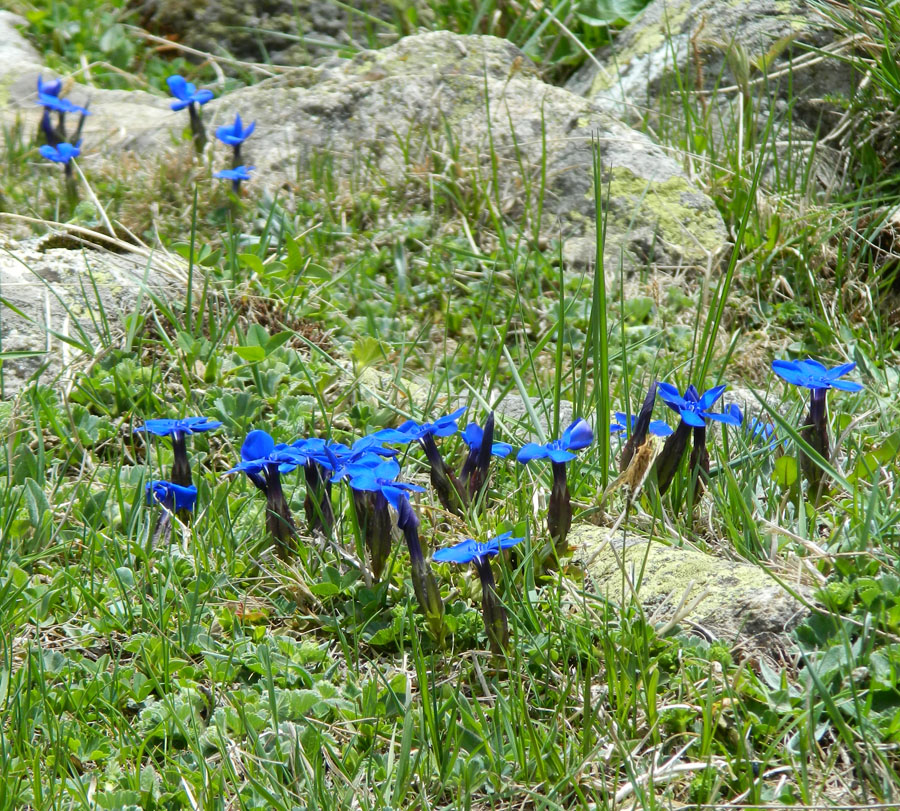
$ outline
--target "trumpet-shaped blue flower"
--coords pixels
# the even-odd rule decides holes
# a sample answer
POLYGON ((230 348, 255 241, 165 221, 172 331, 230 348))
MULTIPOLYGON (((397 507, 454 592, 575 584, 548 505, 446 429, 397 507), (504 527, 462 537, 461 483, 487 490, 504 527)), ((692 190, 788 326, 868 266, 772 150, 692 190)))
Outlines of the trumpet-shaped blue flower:
POLYGON ((68 165, 72 159, 79 156, 80 152, 80 142, 75 145, 63 142, 58 144, 56 147, 47 144, 40 146, 39 151, 44 158, 52 161, 68 165))
POLYGON ((375 433, 373 437, 383 442, 400 443, 406 443, 422 439, 429 436, 440 437, 446 437, 455 434, 458 430, 458 420, 466 411, 467 407, 463 406, 450 414, 443 416, 432 422, 419 423, 414 420, 407 420, 396 429, 384 429, 375 433))
POLYGON ((214 97, 212 91, 205 89, 197 90, 196 86, 179 75, 168 76, 166 82, 170 91, 176 100, 171 103, 171 110, 178 111, 193 104, 204 105, 214 97))
POLYGON ((43 93, 38 93, 38 103, 47 110, 52 110, 63 114, 70 113, 77 113, 86 116, 91 114, 89 110, 73 103, 67 99, 43 93))
POLYGON ((741 425, 742 417, 738 406, 731 406, 722 413, 708 411, 722 395, 726 389, 726 385, 721 385, 705 391, 701 397, 693 383, 688 387, 683 397, 679 393, 675 386, 665 383, 658 383, 658 394, 671 409, 679 413, 683 421, 692 427, 701 428, 705 426, 705 421, 709 419, 731 425, 741 425))
POLYGON ((134 428, 134 432, 144 432, 153 434, 157 436, 170 436, 189 435, 214 430, 222 426, 221 422, 212 420, 208 417, 198 416, 179 419, 149 419, 144 424, 134 428))
POLYGON ((155 501, 170 510, 182 510, 193 511, 197 496, 197 488, 193 486, 183 486, 166 481, 151 481, 146 484, 147 503, 149 504, 155 501))
POLYGON ((399 505, 401 498, 408 498, 408 492, 424 492, 425 488, 414 484, 395 481, 400 473, 400 465, 394 460, 381 461, 376 467, 370 467, 365 464, 355 463, 348 464, 344 469, 349 480, 350 487, 355 490, 374 492, 381 492, 389 503, 396 509, 400 509, 399 505))
POLYGON ((501 534, 483 543, 470 539, 466 539, 452 546, 438 550, 433 555, 433 560, 440 562, 451 562, 463 564, 484 560, 498 554, 500 550, 510 548, 525 540, 521 537, 512 537, 512 531, 501 534))
POLYGON ((249 181, 251 177, 250 173, 256 168, 253 166, 246 166, 242 165, 229 169, 221 170, 215 173, 214 177, 222 179, 227 179, 233 181, 233 183, 238 184, 243 181, 249 181))
POLYGON ((61 79, 52 79, 46 82, 43 81, 42 76, 39 75, 37 81, 37 91, 39 95, 44 95, 54 97, 58 97, 62 87, 62 83, 61 79))
POLYGON ((236 146, 242 144, 253 132, 255 128, 255 121, 245 128, 244 128, 239 114, 236 114, 234 123, 230 125, 225 125, 221 126, 216 129, 216 138, 226 144, 232 146, 236 146))
MULTIPOLYGON (((649 423, 649 432, 660 437, 666 437, 673 433, 673 429, 665 422, 660 420, 654 420, 649 423)), ((626 426, 629 422, 626 414, 622 412, 614 412, 616 422, 610 423, 610 433, 615 434, 626 430, 626 426)), ((630 420, 630 425, 633 433, 637 420, 637 415, 632 414, 630 420)))
POLYGON ((593 433, 587 422, 583 419, 578 419, 567 428, 560 439, 550 441, 543 445, 529 443, 522 447, 517 455, 517 461, 524 464, 536 459, 548 458, 555 463, 565 463, 575 458, 575 454, 571 452, 589 446, 593 440, 593 433))
POLYGON ((772 362, 772 370, 789 383, 816 391, 824 391, 832 388, 849 392, 856 392, 862 390, 863 386, 859 383, 839 379, 854 369, 856 364, 851 362, 829 369, 822 364, 811 359, 796 361, 776 360, 772 362))
MULTIPOLYGON (((481 448, 484 433, 483 428, 476 423, 469 423, 462 432, 462 436, 468 447, 470 452, 477 455, 481 448)), ((512 446, 508 443, 498 441, 491 444, 491 455, 501 458, 505 458, 512 452, 512 446)))

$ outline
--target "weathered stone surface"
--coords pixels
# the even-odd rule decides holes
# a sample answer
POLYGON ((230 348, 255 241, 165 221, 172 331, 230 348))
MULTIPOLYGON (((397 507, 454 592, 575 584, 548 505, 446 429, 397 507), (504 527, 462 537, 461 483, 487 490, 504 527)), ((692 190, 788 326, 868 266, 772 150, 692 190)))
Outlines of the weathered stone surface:
MULTIPOLYGON (((495 413, 501 422, 517 429, 517 435, 524 433, 536 433, 534 425, 523 398, 516 392, 509 392, 496 406, 495 413)), ((551 439, 553 414, 553 401, 549 397, 542 400, 533 396, 530 404, 542 429, 547 435, 547 439, 551 439)), ((559 406, 559 416, 560 432, 571 424, 574 418, 574 408, 572 402, 565 400, 561 400, 559 406)))
MULTIPOLYGON (((614 547, 636 587, 641 604, 661 622, 672 617, 687 590, 686 606, 705 591, 705 595, 681 625, 687 629, 702 629, 733 645, 739 655, 770 656, 790 645, 790 632, 809 614, 808 610, 759 566, 727 560, 687 548, 675 548, 638 536, 626 536, 625 543, 620 531, 613 538, 606 528, 587 525, 576 525, 569 536, 570 544, 578 548, 575 559, 586 563, 588 574, 602 595, 619 604, 630 599, 630 588, 623 582, 622 571, 613 552, 614 547)), ((797 592, 809 598, 808 588, 796 585, 797 592)))
POLYGON ((68 338, 97 352, 108 341, 119 342, 124 334, 124 318, 136 311, 140 299, 150 302, 144 285, 163 297, 182 298, 183 285, 172 273, 157 262, 148 270, 148 259, 140 255, 114 254, 106 251, 52 248, 42 249, 43 240, 33 239, 22 242, 0 240, 0 293, 5 301, 0 306, 0 349, 4 353, 37 353, 29 356, 2 358, 3 397, 15 396, 38 372, 42 383, 58 383, 65 388, 85 354, 63 338, 68 338))
POLYGON ((382 37, 392 32, 386 27, 374 27, 371 17, 393 20, 394 14, 390 4, 368 0, 343 6, 329 0, 170 0, 138 0, 130 4, 138 9, 140 24, 153 33, 176 37, 179 43, 216 55, 229 55, 241 60, 288 65, 306 64, 315 59, 333 54, 336 48, 366 41, 368 34, 375 33, 382 37))
POLYGON ((628 120, 649 111, 653 115, 678 114, 682 104, 680 96, 684 89, 719 90, 730 99, 736 100, 738 79, 731 66, 742 50, 747 56, 751 95, 763 98, 772 90, 782 99, 790 93, 793 101, 792 115, 814 131, 820 122, 825 132, 836 122, 838 110, 828 99, 851 95, 856 81, 852 67, 834 59, 817 60, 809 48, 827 49, 836 45, 837 33, 806 0, 653 0, 610 46, 597 53, 602 69, 590 60, 570 81, 569 88, 594 100, 628 120), (780 77, 766 78, 778 72, 780 77), (731 65, 726 54, 732 53, 731 65))
POLYGON ((3 85, 9 77, 20 75, 25 67, 29 65, 39 66, 41 62, 39 54, 19 33, 18 27, 27 24, 24 19, 7 11, 0 10, 0 109, 5 105, 3 90, 3 85))
MULTIPOLYGON (((245 146, 245 162, 256 165, 258 181, 274 188, 293 181, 315 154, 331 154, 337 172, 360 186, 387 183, 429 199, 435 183, 451 187, 489 219, 491 210, 520 224, 526 235, 539 229, 547 237, 563 236, 567 259, 576 264, 593 260, 592 137, 600 144, 604 183, 608 184, 606 266, 617 268, 621 254, 627 267, 656 265, 706 268, 725 244, 726 234, 719 212, 662 149, 579 96, 542 82, 530 62, 511 43, 491 37, 468 37, 438 32, 405 38, 390 48, 358 54, 353 60, 334 59, 319 69, 304 68, 238 91, 206 105, 203 112, 209 128, 232 121, 235 113, 257 122, 256 134, 245 146), (479 198, 484 188, 491 190, 489 201, 479 198)), ((186 126, 186 115, 169 111, 165 100, 138 93, 91 91, 91 115, 84 129, 83 161, 100 161, 117 149, 130 149, 146 156, 164 154, 186 126)), ((35 69, 16 79, 18 111, 38 119, 34 98, 35 69)), ((77 104, 89 94, 77 86, 68 94, 77 104)))

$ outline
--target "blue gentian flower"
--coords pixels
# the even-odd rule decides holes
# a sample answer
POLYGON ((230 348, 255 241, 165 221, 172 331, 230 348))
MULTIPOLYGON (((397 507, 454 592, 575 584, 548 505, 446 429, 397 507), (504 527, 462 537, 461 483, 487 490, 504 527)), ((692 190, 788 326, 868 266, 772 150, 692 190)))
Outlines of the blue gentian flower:
POLYGON ((178 419, 148 419, 144 424, 134 428, 134 432, 145 432, 160 436, 187 435, 215 430, 223 425, 220 421, 212 420, 208 417, 198 416, 178 419))
POLYGON ((436 551, 433 556, 433 560, 443 562, 474 563, 482 586, 482 610, 485 626, 492 652, 496 656, 502 656, 509 645, 509 634, 506 610, 497 596, 495 582, 489 558, 498 554, 501 549, 507 549, 521 542, 523 538, 513 538, 511 532, 506 532, 484 543, 480 543, 471 539, 467 539, 451 547, 436 551))
MULTIPOLYGON (((660 437, 666 437, 672 434, 674 430, 666 422, 659 420, 654 420, 649 423, 649 432, 660 437)), ((626 427, 629 421, 627 415, 622 412, 614 412, 615 422, 610 423, 610 433, 614 434, 626 431, 626 427)), ((630 420, 631 431, 634 432, 637 420, 637 415, 632 414, 630 420)))
MULTIPOLYGON (((470 451, 477 455, 481 448, 484 431, 477 423, 469 423, 462 432, 462 436, 470 451)), ((491 444, 490 454, 499 458, 505 458, 512 452, 512 445, 508 443, 498 441, 491 444)))
POLYGON ((724 412, 720 413, 708 411, 722 395, 728 386, 721 385, 705 391, 701 397, 693 383, 688 387, 683 397, 679 393, 676 387, 666 383, 658 383, 658 394, 671 409, 679 413, 686 424, 696 428, 704 427, 707 419, 733 425, 740 425, 741 417, 739 409, 730 407, 724 412))
POLYGON ((151 481, 146 484, 147 503, 149 504, 155 501, 171 511, 180 510, 193 511, 197 496, 197 488, 193 486, 183 486, 166 481, 151 481))
POLYGON ((54 97, 58 97, 62 87, 62 80, 57 78, 44 82, 41 75, 39 75, 37 81, 37 91, 39 95, 44 95, 54 97))
POLYGON ((566 463, 576 457, 573 451, 588 447, 593 441, 593 432, 585 420, 577 418, 564 432, 560 439, 550 441, 543 445, 528 443, 517 453, 517 461, 524 464, 536 459, 549 458, 552 464, 552 485, 548 508, 547 524, 550 536, 554 543, 558 557, 563 555, 567 549, 566 538, 572 522, 571 498, 567 482, 566 463))
MULTIPOLYGON (((831 388, 849 392, 858 392, 864 387, 859 383, 839 379, 855 368, 855 363, 842 364, 831 369, 811 359, 797 361, 776 360, 772 362, 772 370, 789 383, 810 389, 810 409, 801 432, 802 438, 826 460, 830 459, 830 444, 827 421, 827 393, 831 388)), ((825 479, 822 469, 806 454, 801 452, 801 466, 816 501, 820 498, 825 479)))
POLYGON ((170 91, 176 100, 169 105, 173 111, 181 110, 194 104, 203 105, 213 99, 214 95, 211 90, 205 89, 197 90, 196 86, 178 74, 167 77, 166 82, 170 91))
POLYGON ((56 162, 68 165, 71 160, 80 155, 80 142, 73 145, 68 143, 60 143, 55 147, 48 144, 39 147, 40 154, 46 159, 56 162))
POLYGON ((241 447, 241 461, 224 475, 240 472, 245 473, 250 480, 266 497, 267 504, 266 515, 266 528, 273 539, 280 554, 284 555, 292 549, 292 543, 298 534, 286 499, 283 493, 280 476, 282 466, 286 466, 290 471, 303 461, 296 461, 296 452, 286 445, 276 443, 268 432, 259 429, 249 432, 241 447))
POLYGON ((400 465, 394 460, 383 460, 375 467, 370 467, 364 463, 352 463, 344 468, 351 488, 358 490, 372 492, 381 492, 389 504, 398 510, 401 498, 408 497, 408 492, 424 492, 425 488, 414 484, 395 481, 400 473, 400 465))
POLYGON ((468 453, 461 469, 459 477, 466 487, 469 500, 474 500, 486 485, 488 481, 491 456, 506 458, 512 451, 512 446, 506 442, 493 442, 495 421, 493 411, 486 420, 484 428, 475 423, 470 423, 461 434, 468 448, 468 453))
POLYGON ((237 194, 240 189, 240 183, 243 181, 249 181, 251 178, 250 172, 254 170, 255 166, 247 166, 242 165, 229 169, 221 170, 215 173, 214 177, 222 179, 227 179, 232 181, 233 191, 237 194))
POLYGON ((442 505, 448 510, 458 515, 462 516, 462 507, 467 503, 468 495, 465 488, 453 472, 449 469, 440 452, 435 441, 435 437, 446 437, 458 432, 458 420, 466 410, 465 405, 450 414, 446 415, 431 423, 418 423, 414 420, 408 420, 396 429, 385 429, 375 432, 372 437, 382 442, 395 443, 407 443, 418 440, 429 461, 431 482, 442 505))
POLYGON ((206 133, 203 125, 199 108, 213 98, 213 93, 208 89, 197 90, 194 84, 188 82, 180 75, 169 76, 166 81, 171 92, 177 100, 170 104, 172 110, 176 111, 187 108, 189 112, 192 136, 196 150, 201 153, 206 143, 206 133))
POLYGON ((524 464, 536 459, 548 458, 555 463, 564 463, 576 458, 572 451, 588 447, 593 441, 593 433, 587 422, 582 419, 578 419, 567 428, 560 439, 550 441, 543 445, 529 443, 522 447, 517 455, 517 461, 524 464))
POLYGON ((77 113, 83 116, 91 115, 90 111, 83 107, 74 104, 67 99, 45 94, 39 94, 37 103, 44 107, 47 110, 52 110, 62 114, 71 113, 77 113))
POLYGON ((161 437, 170 436, 172 440, 173 454, 173 464, 170 478, 173 483, 186 487, 192 485, 192 478, 189 460, 187 455, 186 436, 196 433, 211 431, 221 427, 222 423, 206 417, 198 416, 179 419, 151 419, 133 429, 134 434, 140 432, 153 434, 161 437))
POLYGON ((245 128, 243 128, 242 122, 239 114, 236 114, 234 123, 230 125, 219 126, 216 131, 216 137, 221 141, 227 145, 234 146, 239 146, 252 134, 255 128, 255 121, 245 128))
POLYGON ((689 385, 682 397, 676 387, 667 383, 658 383, 658 393, 669 408, 680 414, 681 420, 675 432, 669 436, 655 463, 657 474, 657 486, 660 494, 664 494, 670 485, 686 451, 688 439, 693 431, 693 444, 690 460, 690 470, 696 471, 697 483, 692 495, 695 500, 701 495, 710 470, 709 456, 706 446, 706 419, 734 426, 741 425, 743 417, 737 405, 730 405, 722 412, 713 412, 709 410, 721 397, 727 387, 723 384, 706 391, 701 395, 693 384, 689 385))
POLYGON ((512 537, 512 532, 508 531, 497 536, 484 543, 478 542, 472 539, 466 539, 452 546, 438 550, 433 554, 433 560, 440 562, 451 562, 462 564, 474 562, 479 559, 484 559, 498 554, 500 550, 510 548, 523 541, 524 537, 512 537))
POLYGON ((830 370, 822 364, 811 359, 796 361, 774 360, 772 364, 773 371, 789 383, 816 391, 824 391, 832 388, 849 392, 856 392, 863 389, 862 384, 839 379, 855 368, 856 364, 851 362, 834 367, 830 370))

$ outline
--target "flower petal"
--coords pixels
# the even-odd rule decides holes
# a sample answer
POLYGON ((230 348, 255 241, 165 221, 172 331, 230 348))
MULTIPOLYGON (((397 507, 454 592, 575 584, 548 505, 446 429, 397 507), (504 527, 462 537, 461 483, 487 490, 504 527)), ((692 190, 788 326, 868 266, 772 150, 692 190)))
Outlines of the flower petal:
POLYGON ((708 390, 699 398, 698 404, 700 411, 706 411, 714 405, 717 400, 721 397, 727 387, 726 385, 720 385, 708 390))
POLYGON ((545 445, 539 445, 535 443, 528 443, 520 449, 516 457, 518 462, 525 464, 533 460, 545 458, 550 454, 545 445))
POLYGON ((678 410, 684 422, 694 427, 704 427, 705 423, 704 418, 690 408, 685 407, 678 410))
POLYGON ((589 424, 583 419, 577 419, 564 431, 561 443, 564 449, 573 450, 578 450, 587 447, 593 442, 594 436, 589 424))
POLYGON ((441 549, 435 551, 432 557, 433 560, 439 562, 452 562, 462 564, 471 563, 478 555, 478 544, 473 539, 466 539, 454 545, 441 549))
POLYGON ((274 439, 264 430, 257 429, 248 433, 241 447, 241 458, 245 461, 259 460, 265 458, 274 451, 275 447, 274 439))

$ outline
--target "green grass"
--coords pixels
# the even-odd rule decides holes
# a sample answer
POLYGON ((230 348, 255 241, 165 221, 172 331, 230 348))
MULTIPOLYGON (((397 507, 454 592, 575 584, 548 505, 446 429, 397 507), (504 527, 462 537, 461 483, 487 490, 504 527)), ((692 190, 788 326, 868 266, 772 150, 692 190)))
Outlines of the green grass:
MULTIPOLYGON (((182 161, 89 178, 110 219, 189 262, 189 301, 155 300, 118 332, 102 310, 70 331, 82 341, 96 328, 95 358, 65 398, 42 380, 0 411, 7 441, 0 452, 0 807, 397 809, 773 807, 899 803, 900 611, 896 304, 889 218, 898 196, 864 147, 846 152, 856 182, 852 191, 818 195, 805 181, 805 167, 785 167, 762 180, 772 134, 718 146, 687 87, 659 136, 689 150, 736 241, 722 274, 661 289, 658 275, 627 278, 619 266, 579 275, 563 267, 557 247, 539 245, 540 202, 524 223, 500 216, 490 177, 442 175, 431 189, 374 189, 337 176, 325 156, 301 168, 295 192, 275 201, 252 193, 236 204, 224 189, 197 182, 186 144, 182 161), (498 418, 503 438, 518 444, 562 431, 562 399, 605 429, 609 409, 635 412, 651 379, 707 387, 722 381, 757 391, 792 449, 778 459, 735 430, 710 440, 714 476, 694 511, 687 469, 663 499, 649 485, 626 522, 632 529, 768 568, 791 589, 799 576, 817 595, 812 616, 795 632, 796 656, 743 661, 727 640, 708 642, 682 625, 670 630, 634 600, 612 605, 574 563, 554 573, 541 567, 550 466, 496 462, 490 497, 461 520, 445 514, 429 491, 417 501, 426 548, 512 529, 527 540, 494 568, 514 642, 499 664, 486 653, 478 582, 466 568, 434 565, 446 605, 447 649, 437 648, 413 597, 406 549, 396 542, 383 583, 368 581, 348 493, 336 487, 338 523, 331 539, 308 538, 287 562, 272 555, 263 530, 263 503, 249 481, 221 475, 236 462, 245 432, 264 426, 281 442, 313 433, 345 442, 408 417, 437 417, 457 395, 468 399, 473 420, 510 392, 537 396, 524 425, 498 418), (828 492, 817 506, 804 493, 796 459, 806 400, 768 371, 771 358, 808 354, 831 363, 855 360, 864 392, 830 394, 831 435, 840 442, 828 492), (221 431, 189 439, 199 505, 191 526, 177 528, 170 544, 153 544, 155 513, 144 505, 144 482, 164 476, 172 461, 167 441, 146 442, 131 430, 146 418, 191 414, 223 420, 221 431)), ((563 3, 538 15, 489 2, 432 4, 425 24, 510 37, 562 79, 581 53, 553 15, 588 49, 606 36, 563 3)), ((55 4, 34 29, 61 69, 76 70, 81 48, 93 62, 103 32, 122 8, 55 4), (65 39, 60 14, 82 26, 65 39)), ((35 173, 29 133, 5 132, 3 207, 19 214, 65 220, 53 178, 35 173)), ((615 440, 594 443, 569 469, 576 515, 597 516, 598 495, 615 475, 615 440)), ((130 40, 118 66, 156 85, 172 67, 130 40)), ((889 63, 865 103, 873 120, 894 110, 889 63)), ((415 449, 403 459, 405 476, 426 483, 425 464, 415 449)), ((303 477, 284 478, 295 517, 302 515, 303 477)), ((384 20, 399 37, 423 22, 399 13, 384 20)), ((875 29, 894 46, 900 25, 890 16, 875 29)), ((448 437, 441 448, 457 467, 465 449, 448 437)), ((101 228, 95 212, 83 203, 74 221, 101 228)), ((603 232, 604 188, 597 183, 598 233, 603 232)), ((613 496, 610 520, 625 506, 613 496)))

